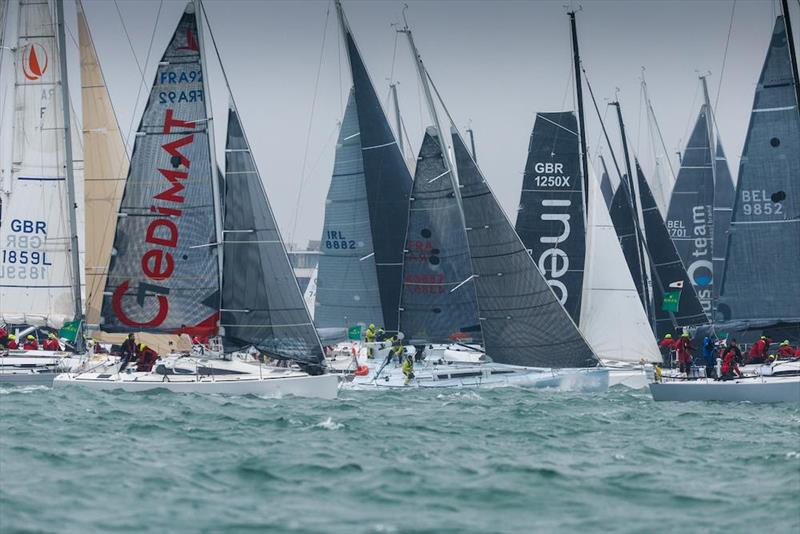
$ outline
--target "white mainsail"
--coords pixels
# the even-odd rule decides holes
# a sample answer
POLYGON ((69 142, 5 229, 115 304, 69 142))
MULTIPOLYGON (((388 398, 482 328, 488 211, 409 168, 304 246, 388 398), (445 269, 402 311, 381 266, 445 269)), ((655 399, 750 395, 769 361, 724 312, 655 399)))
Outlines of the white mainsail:
POLYGON ((635 286, 626 263, 613 225, 602 195, 599 183, 590 166, 588 223, 587 234, 587 251, 580 325, 584 335, 598 356, 603 359, 638 363, 641 359, 652 362, 660 362, 661 358, 653 333, 643 309, 635 286))
MULTIPOLYGON (((4 181, 0 192, 3 208, 0 233, 0 319, 6 322, 60 327, 64 322, 75 318, 74 281, 78 273, 73 273, 70 244, 70 215, 67 198, 66 168, 67 162, 59 53, 55 23, 48 3, 37 0, 20 0, 18 4, 16 49, 14 55, 14 104, 10 176, 4 181)), ((79 169, 75 169, 75 184, 82 182, 79 169)))

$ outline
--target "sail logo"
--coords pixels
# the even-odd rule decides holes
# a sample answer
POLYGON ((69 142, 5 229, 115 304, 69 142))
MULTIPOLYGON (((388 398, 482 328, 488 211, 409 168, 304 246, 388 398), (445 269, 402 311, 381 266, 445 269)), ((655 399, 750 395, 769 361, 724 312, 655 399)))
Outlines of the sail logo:
POLYGON ((177 47, 177 50, 181 50, 198 51, 199 47, 197 40, 194 33, 191 28, 186 28, 186 45, 184 46, 177 47))
MULTIPOLYGON (((169 156, 173 169, 156 169, 161 178, 167 181, 166 188, 153 196, 150 211, 154 216, 146 228, 144 241, 150 248, 141 256, 140 267, 144 276, 135 289, 136 303, 144 310, 147 296, 156 296, 157 310, 153 317, 140 322, 131 318, 123 308, 122 300, 130 288, 131 280, 125 280, 119 284, 112 296, 112 304, 114 312, 120 321, 127 326, 138 328, 156 328, 166 320, 169 310, 169 296, 170 288, 166 285, 174 273, 175 263, 173 254, 179 243, 179 231, 176 221, 183 215, 182 205, 185 200, 182 192, 185 188, 184 182, 189 176, 188 171, 192 162, 181 152, 182 148, 192 144, 194 140, 194 134, 188 134, 160 146, 169 156)), ((173 109, 166 109, 163 130, 163 134, 175 134, 173 128, 195 129, 195 122, 180 120, 174 117, 173 109)))
MULTIPOLYGON (((538 260, 537 264, 540 271, 553 290, 562 305, 566 303, 569 295, 566 285, 558 279, 565 275, 569 269, 569 258, 564 250, 558 246, 569 238, 571 230, 569 213, 543 213, 540 217, 542 221, 553 221, 560 224, 561 232, 556 236, 540 236, 540 243, 552 245, 552 247, 543 251, 538 260)), ((568 210, 572 203, 568 200, 544 199, 541 204, 547 211, 557 208, 564 208, 568 210)))
POLYGON ((24 76, 31 81, 39 80, 47 70, 49 62, 47 51, 41 44, 35 43, 30 43, 24 50, 22 56, 22 68, 24 76))
POLYGON ((692 238, 693 249, 690 254, 693 259, 687 266, 687 274, 692 283, 696 288, 697 296, 705 312, 710 313, 712 306, 712 293, 711 288, 713 281, 713 265, 710 259, 712 242, 711 235, 711 206, 697 205, 692 208, 692 238))

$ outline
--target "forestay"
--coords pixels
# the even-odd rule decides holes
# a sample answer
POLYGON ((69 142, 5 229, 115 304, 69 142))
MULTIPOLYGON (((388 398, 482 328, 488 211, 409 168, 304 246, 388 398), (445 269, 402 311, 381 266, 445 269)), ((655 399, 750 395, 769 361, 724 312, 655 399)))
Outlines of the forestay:
POLYGON ((485 351, 495 362, 515 365, 556 368, 597 366, 598 359, 556 297, 525 248, 458 134, 454 132, 453 139, 455 156, 461 187, 461 194, 474 273, 485 351))
POLYGON ((137 134, 118 219, 102 308, 101 327, 107 331, 139 331, 211 335, 216 333, 219 314, 219 270, 216 249, 213 179, 205 101, 206 96, 195 13, 189 4, 157 68, 155 79, 137 134))
POLYGON ((226 148, 224 239, 221 322, 223 340, 226 351, 240 350, 252 345, 272 356, 313 364, 320 364, 323 358, 321 346, 292 269, 272 211, 237 113, 232 107, 228 115, 228 127, 226 148))
POLYGON ((408 340, 425 342, 455 340, 480 341, 477 303, 468 243, 461 212, 453 185, 454 181, 444 160, 436 128, 428 127, 420 149, 410 204, 404 264, 404 278, 400 317, 400 328, 408 340))
MULTIPOLYGON (((0 321, 60 327, 64 321, 75 319, 74 281, 81 274, 73 272, 71 258, 69 212, 65 171, 66 153, 59 47, 55 33, 56 26, 48 2, 20 0, 18 7, 17 36, 14 55, 13 77, 4 64, 2 92, 8 95, 6 84, 14 84, 13 120, 5 121, 1 128, 11 126, 11 141, 10 174, 0 184, 0 201, 3 205, 0 232, 0 321)), ((82 178, 80 169, 74 168, 73 176, 78 194, 82 194, 82 178)), ((81 202, 75 213, 79 220, 84 216, 81 202)), ((7 14, 8 6, 2 6, 2 12, 7 14)), ((8 55, 8 50, 0 50, 3 55, 8 55)))
POLYGON ((768 323, 800 321, 800 306, 797 299, 800 294, 800 278, 796 270, 800 240, 800 117, 796 100, 787 38, 783 18, 776 20, 770 45, 755 93, 754 103, 741 161, 728 243, 726 264, 718 311, 721 320, 768 323))
POLYGON ((586 247, 584 213, 583 182, 580 175, 580 161, 577 120, 574 111, 548 113, 537 113, 531 136, 516 224, 516 231, 524 244, 530 251, 544 277, 574 321, 578 321, 580 314, 586 247))
POLYGON ((383 312, 376 270, 367 194, 355 97, 351 90, 339 134, 331 182, 326 199, 324 223, 320 246, 314 318, 318 328, 341 328, 355 324, 367 325, 371 323, 383 326, 383 312))

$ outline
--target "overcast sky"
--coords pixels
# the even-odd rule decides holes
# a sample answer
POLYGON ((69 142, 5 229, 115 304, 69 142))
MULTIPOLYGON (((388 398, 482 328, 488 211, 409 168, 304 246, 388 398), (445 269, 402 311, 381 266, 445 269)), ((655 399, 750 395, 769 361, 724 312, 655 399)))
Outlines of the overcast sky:
MULTIPOLYGON (((350 81, 332 1, 205 0, 205 4, 231 86, 284 237, 300 243, 319 238, 334 155, 336 135, 350 81)), ((668 150, 682 149, 702 101, 697 72, 711 72, 709 79, 722 140, 736 176, 754 91, 779 5, 771 0, 737 0, 724 73, 722 67, 734 3, 730 1, 589 1, 582 2, 578 25, 582 58, 603 113, 618 88, 633 148, 638 149, 646 171, 653 167, 645 114, 640 114, 642 66, 668 150)), ((573 108, 570 36, 564 0, 548 1, 408 1, 407 17, 421 53, 459 127, 475 129, 478 162, 514 221, 534 113, 573 108)), ((156 66, 184 8, 184 1, 126 0, 82 0, 123 133, 137 126, 156 66), (151 57, 145 61, 153 34, 151 57), (136 60, 145 71, 143 82, 136 60)), ((416 151, 429 118, 420 103, 418 83, 405 38, 390 26, 402 19, 403 1, 376 1, 345 1, 346 13, 379 95, 387 97, 389 76, 398 81, 403 118, 416 151)), ((223 147, 227 91, 209 53, 212 100, 217 121, 217 148, 223 147)), ((601 133, 591 105, 587 100, 590 123, 587 129, 590 152, 597 153, 601 133)))

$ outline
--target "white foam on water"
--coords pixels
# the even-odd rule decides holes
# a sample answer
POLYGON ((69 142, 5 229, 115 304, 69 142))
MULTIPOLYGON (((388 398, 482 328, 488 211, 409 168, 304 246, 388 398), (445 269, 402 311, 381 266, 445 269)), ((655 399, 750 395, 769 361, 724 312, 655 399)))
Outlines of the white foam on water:
POLYGON ((328 418, 321 422, 313 426, 321 428, 328 430, 337 430, 343 428, 344 426, 343 424, 334 422, 330 416, 328 418))

